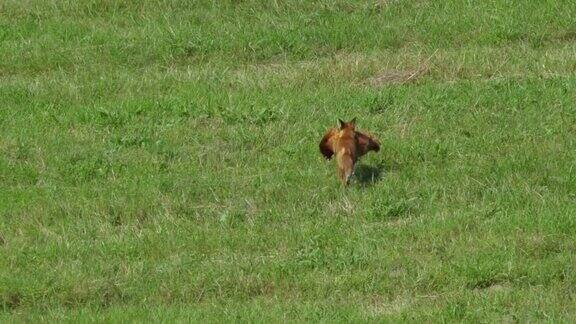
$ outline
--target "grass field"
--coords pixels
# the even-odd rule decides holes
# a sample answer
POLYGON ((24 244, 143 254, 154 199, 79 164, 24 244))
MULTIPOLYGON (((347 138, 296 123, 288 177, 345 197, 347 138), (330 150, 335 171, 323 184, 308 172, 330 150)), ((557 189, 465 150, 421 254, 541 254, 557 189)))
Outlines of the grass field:
POLYGON ((92 321, 321 321, 533 321, 570 322, 576 319, 576 6, 571 1, 432 1, 420 0, 344 1, 2 0, 0 12, 0 322, 47 320, 92 321), (377 135, 382 151, 365 156, 350 189, 340 188, 333 163, 322 160, 317 144, 326 129, 357 115, 359 128, 377 135))

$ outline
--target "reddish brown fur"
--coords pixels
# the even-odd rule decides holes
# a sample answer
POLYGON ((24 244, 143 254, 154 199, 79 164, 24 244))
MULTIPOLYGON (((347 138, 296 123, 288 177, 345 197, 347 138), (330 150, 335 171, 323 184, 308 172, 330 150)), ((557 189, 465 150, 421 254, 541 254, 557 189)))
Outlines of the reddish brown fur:
POLYGON ((344 185, 348 184, 353 173, 355 165, 358 159, 370 151, 379 151, 379 143, 372 137, 366 134, 356 131, 355 126, 356 117, 351 122, 344 122, 340 119, 340 129, 332 128, 325 134, 320 143, 319 147, 321 152, 327 160, 331 159, 334 154, 336 154, 337 168, 337 173, 339 178, 344 185))

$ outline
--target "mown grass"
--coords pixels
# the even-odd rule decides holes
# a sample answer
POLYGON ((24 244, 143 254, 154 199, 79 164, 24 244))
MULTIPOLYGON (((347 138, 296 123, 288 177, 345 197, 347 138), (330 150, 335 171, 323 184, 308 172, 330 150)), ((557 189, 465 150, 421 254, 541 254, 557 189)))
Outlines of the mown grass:
POLYGON ((105 320, 312 321, 421 320, 444 321, 572 321, 576 315, 576 245, 575 100, 576 82, 575 7, 568 1, 336 1, 9 1, 0 2, 0 313, 1 321, 42 320, 105 320), (316 145, 326 128, 357 115, 360 127, 377 135, 383 150, 363 159, 351 189, 340 189, 333 165, 322 160, 316 145))

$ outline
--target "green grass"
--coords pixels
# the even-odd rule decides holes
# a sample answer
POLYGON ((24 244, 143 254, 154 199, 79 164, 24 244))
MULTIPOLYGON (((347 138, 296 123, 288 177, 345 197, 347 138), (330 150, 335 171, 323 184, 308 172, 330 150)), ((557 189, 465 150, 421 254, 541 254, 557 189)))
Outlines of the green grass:
POLYGON ((576 38, 576 7, 569 1, 304 1, 182 1, 4 0, 0 6, 0 321, 134 321, 148 319, 171 321, 434 321, 463 322, 536 321, 569 322, 576 320, 576 38), (357 115, 359 127, 379 137, 382 151, 365 156, 350 189, 340 188, 333 164, 323 161, 317 146, 324 130, 357 115))

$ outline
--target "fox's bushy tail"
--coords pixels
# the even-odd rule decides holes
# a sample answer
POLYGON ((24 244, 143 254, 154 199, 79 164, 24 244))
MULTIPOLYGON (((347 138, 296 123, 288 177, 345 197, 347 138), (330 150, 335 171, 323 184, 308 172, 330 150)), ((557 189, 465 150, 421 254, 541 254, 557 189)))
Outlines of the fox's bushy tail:
POLYGON ((348 185, 350 181, 350 179, 353 173, 353 169, 354 163, 352 156, 348 154, 342 154, 337 157, 338 176, 343 184, 344 185, 348 185))

